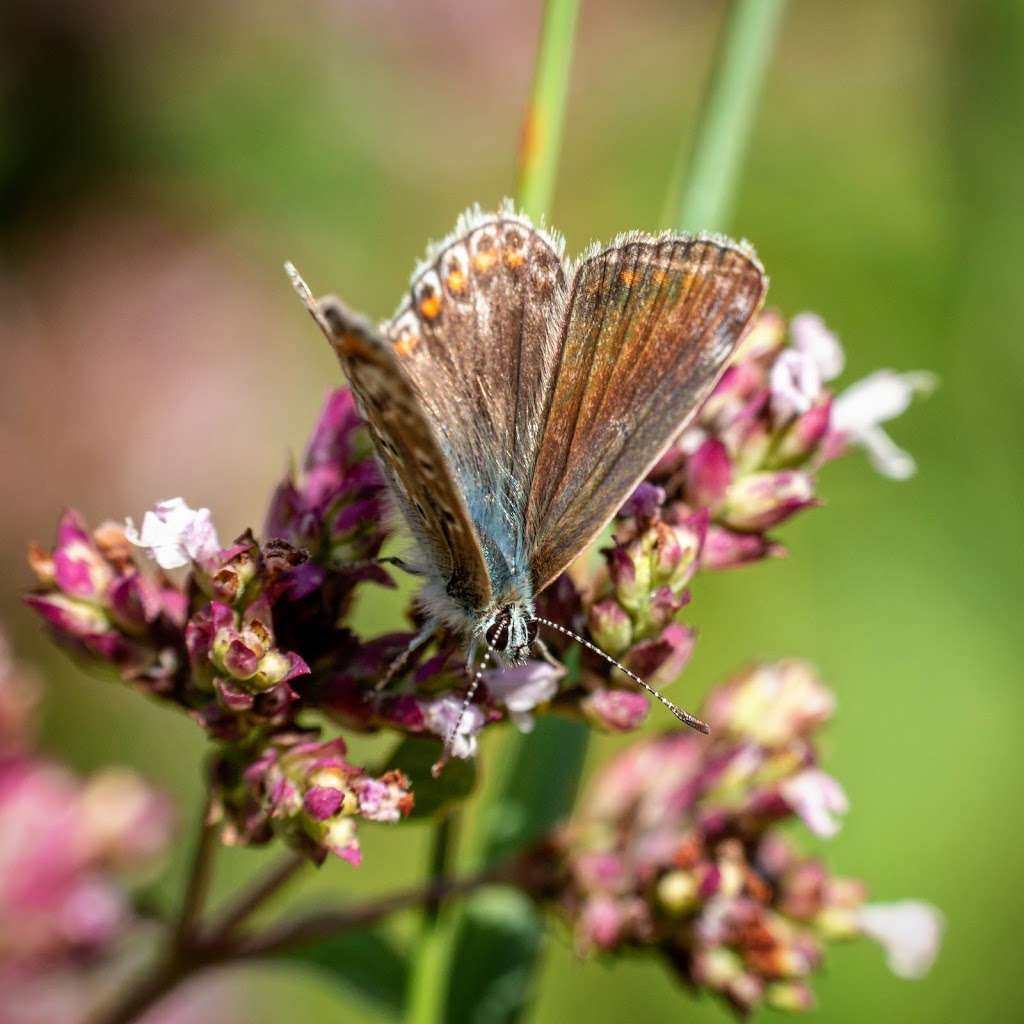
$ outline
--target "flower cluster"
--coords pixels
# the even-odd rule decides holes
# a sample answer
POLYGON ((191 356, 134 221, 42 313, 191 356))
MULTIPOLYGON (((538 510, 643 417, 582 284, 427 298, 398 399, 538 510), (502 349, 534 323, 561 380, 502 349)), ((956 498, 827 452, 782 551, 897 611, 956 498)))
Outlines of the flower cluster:
MULTIPOLYGON (((362 584, 395 586, 379 555, 387 537, 386 490, 350 393, 342 388, 329 395, 299 468, 290 470, 271 498, 262 539, 249 532, 222 548, 209 513, 174 498, 147 513, 140 528, 107 524, 91 533, 74 511, 62 516, 54 549, 29 551, 40 586, 27 600, 62 640, 90 663, 111 666, 129 683, 191 714, 216 743, 225 837, 234 842, 264 842, 275 832, 316 859, 326 850, 355 859, 354 818, 380 820, 358 793, 364 773, 344 762, 342 749, 318 731, 327 723, 347 729, 451 738, 451 754, 472 757, 480 730, 506 720, 528 730, 536 712, 553 710, 613 731, 633 730, 649 712, 648 700, 622 672, 588 649, 572 677, 555 663, 534 660, 519 668, 489 670, 464 710, 468 675, 460 639, 441 632, 411 655, 410 645, 424 618, 414 603, 407 614, 413 631, 358 637, 349 623, 353 600, 362 584), (305 798, 320 758, 337 759, 345 798, 305 798)), ((866 444, 881 467, 899 476, 908 466, 878 425, 904 408, 923 377, 882 372, 833 399, 825 385, 842 369, 842 350, 820 321, 806 313, 787 327, 777 314, 761 316, 700 414, 619 512, 603 567, 593 574, 574 568, 540 596, 538 613, 585 637, 653 686, 673 682, 689 660, 695 636, 678 618, 695 572, 751 562, 780 550, 766 532, 814 502, 814 472, 854 443, 866 444)), ((371 782, 389 789, 389 806, 407 810, 411 797, 402 777, 387 776, 371 782)), ((566 653, 567 637, 555 632, 545 638, 556 656, 566 653)))
POLYGON ((85 968, 107 957, 136 921, 124 883, 156 862, 171 837, 170 804, 135 775, 122 769, 107 769, 83 781, 62 765, 40 756, 33 749, 33 719, 39 691, 33 679, 13 663, 0 636, 0 936, 0 984, 5 1006, 16 1007, 25 1020, 79 1020, 92 985, 85 968))
POLYGON ((353 864, 360 864, 361 854, 356 831, 356 819, 394 823, 410 812, 413 802, 408 778, 395 769, 377 778, 345 760, 346 747, 341 737, 325 742, 306 736, 282 734, 276 736, 255 761, 247 764, 220 760, 218 787, 227 823, 223 835, 228 844, 246 844, 267 839, 272 833, 280 836, 290 845, 320 863, 329 852, 353 864))
POLYGON ((742 1013, 762 1004, 789 1010, 807 1009, 814 1003, 809 978, 820 967, 825 942, 865 935, 883 943, 895 973, 913 977, 926 972, 937 950, 942 922, 934 909, 922 903, 868 904, 863 883, 831 875, 821 860, 802 856, 777 827, 795 816, 820 837, 832 836, 847 805, 841 786, 820 768, 813 735, 833 712, 833 698, 808 665, 794 660, 755 666, 713 691, 704 712, 713 729, 710 739, 679 730, 636 743, 602 768, 574 817, 538 855, 541 896, 556 901, 573 926, 578 950, 615 952, 638 947, 657 948, 689 987, 715 992, 742 1013))
MULTIPOLYGON (((816 475, 821 466, 858 444, 866 448, 879 471, 900 479, 913 471, 913 461, 890 440, 879 424, 905 411, 914 393, 930 389, 931 375, 880 370, 834 397, 826 386, 842 372, 846 358, 838 341, 816 315, 804 313, 787 323, 773 310, 761 314, 696 419, 673 444, 615 518, 612 545, 604 551, 605 565, 597 574, 565 576, 540 599, 542 613, 575 629, 651 684, 665 685, 678 677, 691 656, 695 634, 677 618, 689 598, 688 585, 697 571, 731 568, 783 552, 768 532, 814 504, 816 475)), ((592 654, 586 654, 577 685, 560 693, 555 705, 571 713, 582 713, 594 726, 609 731, 629 731, 644 721, 650 701, 620 672, 592 654)), ((560 653, 565 647, 564 637, 549 641, 560 653)))
POLYGON ((914 393, 929 391, 935 383, 929 373, 880 370, 835 396, 826 386, 842 373, 846 358, 839 342, 817 315, 803 313, 787 324, 771 310, 761 315, 695 422, 668 451, 652 475, 652 481, 663 485, 673 516, 686 516, 688 509, 707 509, 710 521, 701 563, 708 568, 725 568, 779 551, 766 532, 816 502, 814 475, 823 464, 857 444, 865 448, 879 472, 900 480, 914 473, 914 461, 891 441, 880 425, 906 410, 914 393))
POLYGON ((318 861, 328 851, 356 860, 355 818, 392 820, 412 806, 406 780, 390 774, 378 780, 340 761, 341 740, 319 744, 316 730, 297 722, 301 713, 317 709, 321 682, 347 676, 369 682, 384 668, 345 624, 356 588, 366 580, 392 586, 389 575, 374 561, 383 541, 383 486, 348 391, 331 394, 307 451, 300 476, 291 472, 274 495, 267 521, 272 537, 260 542, 249 531, 225 548, 220 544, 208 509, 193 510, 180 499, 164 502, 146 514, 141 529, 109 523, 91 533, 75 511, 62 515, 54 550, 29 549, 40 587, 25 600, 49 623, 58 638, 90 664, 112 666, 126 682, 187 712, 218 745, 214 768, 225 841, 265 842, 276 832, 318 861), (304 801, 307 783, 301 779, 334 758, 360 798, 326 814, 323 800, 304 801))

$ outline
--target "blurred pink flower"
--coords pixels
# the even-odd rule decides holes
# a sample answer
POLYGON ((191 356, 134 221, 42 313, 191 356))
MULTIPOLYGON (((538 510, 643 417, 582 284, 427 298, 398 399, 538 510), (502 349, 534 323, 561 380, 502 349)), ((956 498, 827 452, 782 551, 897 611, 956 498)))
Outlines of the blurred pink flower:
POLYGON ((784 781, 779 789, 783 797, 813 833, 821 838, 830 838, 837 834, 841 824, 838 817, 849 810, 849 802, 840 784, 831 775, 816 769, 808 769, 784 781))
POLYGON ((938 954, 944 926, 943 915, 933 906, 922 901, 905 900, 896 902, 865 904, 858 908, 857 917, 862 932, 879 943, 885 949, 889 969, 899 977, 914 979, 924 976, 929 970, 938 954))

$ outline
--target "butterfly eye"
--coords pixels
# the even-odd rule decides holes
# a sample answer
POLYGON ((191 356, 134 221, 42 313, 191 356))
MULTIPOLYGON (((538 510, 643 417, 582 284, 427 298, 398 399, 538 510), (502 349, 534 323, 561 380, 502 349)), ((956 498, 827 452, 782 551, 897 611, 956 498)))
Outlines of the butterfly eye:
POLYGON ((536 641, 538 633, 538 623, 534 620, 530 620, 527 624, 527 636, 528 642, 531 646, 536 641))
POLYGON ((498 650, 506 650, 509 640, 510 624, 508 614, 501 613, 487 630, 485 634, 485 638, 489 646, 498 650))

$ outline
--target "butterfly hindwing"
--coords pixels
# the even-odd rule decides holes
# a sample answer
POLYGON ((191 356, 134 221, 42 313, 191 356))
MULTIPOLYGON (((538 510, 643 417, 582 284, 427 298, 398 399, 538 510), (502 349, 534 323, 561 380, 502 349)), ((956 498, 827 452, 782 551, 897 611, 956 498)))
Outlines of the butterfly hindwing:
POLYGON ((630 236, 581 260, 571 283, 560 339, 559 359, 550 387, 525 514, 531 573, 537 592, 551 582, 599 533, 700 406, 717 381, 731 353, 763 301, 767 279, 750 251, 726 240, 708 237, 667 236, 661 238, 630 236))
POLYGON ((414 275, 408 295, 384 330, 403 369, 422 396, 423 406, 449 459, 482 542, 495 590, 500 592, 527 572, 523 511, 539 440, 538 430, 557 357, 551 324, 559 322, 566 292, 561 243, 507 208, 493 215, 471 211, 461 218, 452 235, 433 250, 414 275))
POLYGON ((432 424, 424 414, 420 394, 401 368, 390 343, 361 318, 351 313, 336 298, 328 297, 317 302, 313 312, 332 344, 356 396, 386 476, 410 526, 425 555, 433 560, 432 577, 444 582, 448 596, 465 610, 486 607, 491 597, 490 584, 481 548, 464 500, 432 424))

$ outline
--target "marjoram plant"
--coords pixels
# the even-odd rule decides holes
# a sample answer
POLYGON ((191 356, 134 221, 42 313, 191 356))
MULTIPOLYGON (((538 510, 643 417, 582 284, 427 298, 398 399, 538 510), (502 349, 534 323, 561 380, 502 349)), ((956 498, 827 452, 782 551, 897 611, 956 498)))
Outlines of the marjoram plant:
MULTIPOLYGON (((300 463, 270 494, 262 528, 223 543, 208 509, 191 509, 181 497, 159 503, 140 522, 107 522, 92 530, 73 509, 61 514, 53 547, 28 550, 37 585, 26 601, 70 654, 195 723, 208 738, 208 805, 189 890, 173 920, 156 922, 133 893, 132 878, 172 842, 168 802, 131 773, 114 769, 85 780, 34 750, 31 727, 37 684, 4 653, 0 663, 0 1022, 131 1021, 195 971, 245 958, 318 948, 344 976, 344 947, 329 943, 397 912, 491 884, 513 887, 547 911, 551 928, 568 930, 581 956, 659 955, 689 991, 713 993, 742 1015, 761 1005, 800 1011, 813 1005, 812 981, 829 943, 866 936, 881 943, 894 973, 915 977, 927 970, 938 948, 941 919, 926 903, 868 903, 866 886, 800 851, 798 823, 819 838, 835 835, 848 804, 841 785, 822 767, 817 735, 836 709, 833 694, 811 666, 796 659, 749 665, 712 691, 701 712, 712 728, 707 737, 661 723, 597 769, 577 806, 550 834, 475 877, 442 878, 421 889, 256 927, 249 918, 302 865, 338 859, 357 871, 363 829, 385 827, 399 844, 407 821, 448 815, 473 792, 481 734, 500 729, 530 730, 538 716, 568 716, 603 732, 632 733, 646 723, 651 703, 619 670, 582 649, 571 672, 562 666, 572 642, 558 635, 551 660, 487 672, 459 725, 448 768, 436 781, 428 771, 459 716, 469 682, 458 640, 442 633, 378 686, 423 621, 414 602, 406 608, 407 631, 366 634, 353 626, 352 609, 366 589, 396 585, 380 552, 389 538, 388 495, 351 394, 342 387, 328 396, 300 463), (275 844, 291 851, 281 866, 215 918, 203 910, 203 884, 216 843, 252 847, 275 844), (148 973, 125 972, 125 951, 139 931, 166 935, 148 973), (380 733, 394 738, 380 764, 359 764, 348 753, 347 735, 380 733)), ((706 404, 620 511, 598 557, 583 557, 540 597, 538 612, 602 648, 652 684, 669 687, 683 675, 696 638, 684 617, 696 575, 751 568, 784 552, 775 531, 817 504, 817 476, 825 464, 860 447, 888 477, 907 478, 915 467, 881 428, 931 382, 926 374, 882 370, 834 394, 844 350, 818 316, 804 313, 787 322, 770 309, 760 315, 706 404)))

